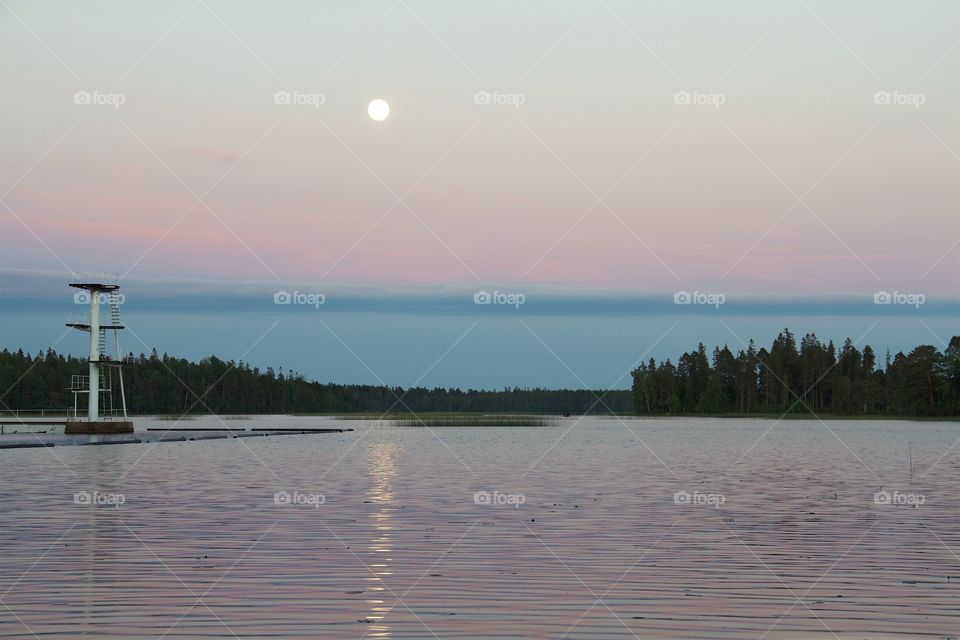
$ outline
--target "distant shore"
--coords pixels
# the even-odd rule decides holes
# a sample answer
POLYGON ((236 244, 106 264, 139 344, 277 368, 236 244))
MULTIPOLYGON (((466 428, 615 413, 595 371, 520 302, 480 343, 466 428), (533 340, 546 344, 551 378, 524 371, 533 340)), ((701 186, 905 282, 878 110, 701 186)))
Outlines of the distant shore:
MULTIPOLYGON (((878 414, 864 415, 793 413, 784 414, 776 413, 742 413, 647 415, 604 413, 576 414, 566 415, 555 413, 523 412, 440 412, 392 413, 384 414, 375 412, 335 413, 292 412, 290 413, 275 413, 218 415, 221 420, 243 420, 270 415, 277 415, 327 418, 349 420, 414 420, 418 418, 431 419, 451 417, 471 417, 536 416, 572 419, 588 416, 594 418, 643 420, 697 418, 709 418, 783 420, 803 420, 890 421, 955 422, 960 422, 960 416, 923 416, 878 414)), ((169 414, 146 414, 139 416, 131 416, 131 419, 150 417, 161 420, 188 420, 213 415, 208 413, 192 413, 187 415, 169 414)))

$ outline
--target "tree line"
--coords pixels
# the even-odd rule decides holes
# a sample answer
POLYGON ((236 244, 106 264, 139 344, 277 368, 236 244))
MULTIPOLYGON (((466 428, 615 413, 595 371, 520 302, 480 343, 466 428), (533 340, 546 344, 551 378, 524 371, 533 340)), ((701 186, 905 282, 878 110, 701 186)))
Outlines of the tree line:
MULTIPOLYGON (((307 380, 301 373, 259 369, 244 362, 225 361, 213 356, 195 362, 155 352, 128 356, 124 377, 128 411, 133 414, 215 414, 445 412, 503 412, 565 414, 712 415, 766 413, 808 413, 845 415, 956 416, 960 410, 960 336, 954 336, 942 352, 930 345, 920 345, 908 353, 887 354, 881 367, 871 346, 859 350, 848 338, 839 349, 809 333, 798 342, 787 328, 776 337, 769 349, 756 347, 753 340, 735 354, 727 345, 715 348, 709 356, 704 345, 680 356, 675 365, 670 359, 657 364, 654 358, 634 369, 632 389, 606 391, 511 388, 485 390, 321 383, 307 380)), ((35 354, 3 349, 0 353, 0 410, 33 409, 72 409, 71 375, 88 375, 86 359, 57 353, 51 349, 35 354)), ((79 407, 85 409, 85 398, 80 398, 79 407)))
MULTIPOLYGON (((154 414, 215 413, 219 414, 346 413, 506 412, 560 414, 609 413, 627 414, 632 410, 629 390, 595 392, 587 390, 564 390, 513 388, 498 390, 463 390, 455 388, 409 388, 367 385, 321 383, 307 380, 300 373, 258 369, 244 362, 225 361, 213 356, 194 362, 164 354, 160 355, 154 350, 151 354, 129 355, 130 364, 123 367, 126 400, 129 414, 154 414)), ((20 409, 72 409, 74 400, 69 387, 72 375, 88 375, 87 359, 55 353, 52 349, 32 355, 3 349, 0 357, 0 411, 20 409)), ((78 406, 85 412, 86 399, 81 396, 78 406)), ((119 407, 119 394, 114 389, 114 406, 119 407)))
POLYGON ((658 364, 652 359, 633 370, 633 411, 639 415, 738 414, 763 413, 818 413, 843 415, 956 416, 960 407, 960 336, 953 336, 943 352, 930 345, 919 345, 908 353, 886 354, 883 365, 879 367, 875 351, 868 345, 859 350, 849 338, 837 349, 832 341, 825 344, 812 333, 804 335, 798 346, 795 335, 785 328, 776 338, 769 349, 756 347, 753 340, 735 355, 728 346, 716 347, 709 356, 702 342, 695 351, 683 353, 674 365, 669 359, 658 364))

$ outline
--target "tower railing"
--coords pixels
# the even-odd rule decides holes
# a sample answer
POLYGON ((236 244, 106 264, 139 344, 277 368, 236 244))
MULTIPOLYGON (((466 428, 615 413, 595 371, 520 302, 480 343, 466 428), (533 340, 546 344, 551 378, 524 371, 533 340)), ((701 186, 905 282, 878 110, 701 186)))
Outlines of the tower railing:
POLYGON ((120 282, 120 274, 116 272, 103 272, 99 273, 87 272, 73 272, 71 280, 72 284, 87 283, 94 283, 119 286, 120 282))

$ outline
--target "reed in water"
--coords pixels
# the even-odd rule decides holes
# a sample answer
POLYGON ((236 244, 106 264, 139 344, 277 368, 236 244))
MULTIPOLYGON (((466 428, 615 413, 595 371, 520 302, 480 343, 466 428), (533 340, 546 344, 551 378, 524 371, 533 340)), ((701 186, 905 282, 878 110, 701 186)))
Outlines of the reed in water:
POLYGON ((555 426, 560 423, 558 418, 549 416, 519 415, 449 415, 443 416, 419 417, 415 416, 391 420, 389 424, 393 426, 410 427, 536 427, 555 426))

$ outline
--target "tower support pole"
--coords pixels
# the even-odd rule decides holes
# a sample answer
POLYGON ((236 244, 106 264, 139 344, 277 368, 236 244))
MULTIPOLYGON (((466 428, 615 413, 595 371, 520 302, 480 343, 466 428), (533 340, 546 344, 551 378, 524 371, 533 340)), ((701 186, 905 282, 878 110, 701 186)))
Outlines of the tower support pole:
POLYGON ((100 330, 99 313, 99 291, 94 288, 88 290, 90 295, 90 340, 88 414, 88 420, 96 423, 99 419, 99 337, 100 330))
POLYGON ((120 351, 118 330, 114 330, 118 364, 117 368, 119 379, 120 390, 123 415, 124 420, 128 420, 126 405, 122 370, 123 358, 121 351, 120 351))

